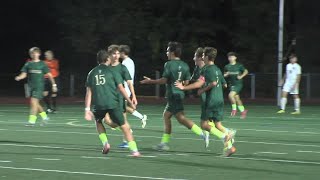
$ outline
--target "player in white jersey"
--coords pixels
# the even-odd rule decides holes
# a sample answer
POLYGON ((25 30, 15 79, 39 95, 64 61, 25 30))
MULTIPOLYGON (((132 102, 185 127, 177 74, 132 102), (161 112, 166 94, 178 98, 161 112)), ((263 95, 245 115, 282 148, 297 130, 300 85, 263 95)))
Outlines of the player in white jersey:
MULTIPOLYGON (((130 51, 130 47, 127 45, 120 45, 120 55, 123 60, 122 63, 125 67, 126 66, 132 79, 132 86, 134 82, 135 72, 135 65, 133 61, 129 56, 130 51)), ((127 106, 126 109, 127 112, 140 119, 142 124, 142 128, 144 128, 146 126, 147 116, 144 114, 142 114, 136 110, 131 108, 132 107, 127 106)), ((125 89, 130 98, 131 95, 130 88, 129 88, 127 83, 125 81, 125 89)))
POLYGON ((297 63, 298 57, 294 54, 292 54, 289 58, 290 62, 286 67, 286 72, 283 78, 282 82, 283 86, 282 95, 280 103, 280 107, 281 109, 276 113, 285 113, 286 103, 287 105, 287 98, 289 92, 292 96, 293 94, 294 101, 294 105, 295 111, 290 114, 300 114, 300 102, 299 91, 299 87, 301 76, 301 66, 297 63))

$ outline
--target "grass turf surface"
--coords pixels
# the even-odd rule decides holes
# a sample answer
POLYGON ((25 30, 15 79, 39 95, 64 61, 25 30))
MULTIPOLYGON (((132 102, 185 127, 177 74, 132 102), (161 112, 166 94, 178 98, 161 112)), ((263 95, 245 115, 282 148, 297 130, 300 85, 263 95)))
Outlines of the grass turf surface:
MULTIPOLYGON (((318 179, 320 174, 320 135, 319 108, 315 106, 302 107, 303 114, 293 116, 288 113, 279 115, 275 113, 277 109, 272 106, 248 106, 249 111, 247 119, 231 118, 225 115, 224 126, 237 129, 236 141, 237 153, 230 158, 221 157, 222 149, 222 143, 211 136, 210 148, 205 149, 203 141, 189 130, 179 124, 173 118, 173 135, 170 144, 170 152, 155 152, 151 147, 159 143, 162 135, 162 122, 161 115, 164 105, 147 105, 138 107, 140 111, 148 115, 149 119, 146 129, 141 129, 140 121, 129 114, 129 121, 133 128, 135 137, 143 157, 139 158, 128 157, 129 151, 125 149, 118 149, 117 146, 122 140, 121 132, 107 129, 108 138, 112 148, 108 155, 101 155, 102 146, 96 133, 94 123, 85 121, 83 117, 83 105, 61 105, 58 114, 50 114, 50 124, 44 127, 40 127, 38 122, 36 127, 24 127, 28 114, 28 107, 24 105, 0 105, 0 179, 47 179, 51 180, 78 179, 211 179, 318 179)), ((200 111, 199 105, 187 105, 185 111, 188 117, 198 124, 200 111)), ((229 113, 230 106, 226 106, 226 114, 229 113)))

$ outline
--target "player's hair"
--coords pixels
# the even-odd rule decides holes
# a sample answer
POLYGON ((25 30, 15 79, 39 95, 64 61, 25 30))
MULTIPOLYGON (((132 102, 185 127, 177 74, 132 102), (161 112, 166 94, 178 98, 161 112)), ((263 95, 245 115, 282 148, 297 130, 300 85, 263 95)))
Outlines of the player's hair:
POLYGON ((53 51, 52 50, 49 50, 45 51, 45 53, 49 53, 53 55, 54 55, 53 51))
POLYGON ((119 49, 120 52, 126 54, 124 55, 129 55, 130 53, 130 47, 127 45, 120 45, 119 47, 120 51, 119 49))
POLYGON ((289 57, 289 59, 294 58, 298 58, 296 54, 295 53, 291 53, 289 57))
POLYGON ((172 42, 174 41, 168 43, 168 48, 169 52, 173 52, 176 57, 180 57, 182 53, 182 44, 179 42, 172 42))
POLYGON ((29 49, 29 53, 36 52, 41 53, 41 52, 40 48, 36 47, 33 47, 29 49))
POLYGON ((196 49, 195 54, 197 58, 201 58, 203 54, 204 49, 201 47, 200 47, 196 49))
POLYGON ((237 57, 237 53, 233 52, 229 52, 228 54, 227 52, 227 57, 233 56, 237 57))
POLYGON ((109 55, 107 51, 105 50, 101 50, 99 51, 98 51, 96 59, 97 59, 97 63, 99 64, 106 63, 108 59, 109 55))
POLYGON ((119 45, 113 44, 109 46, 108 45, 107 52, 108 54, 112 54, 116 52, 116 51, 120 51, 119 45))
POLYGON ((203 52, 205 56, 208 56, 208 58, 210 61, 214 61, 216 59, 217 53, 217 49, 213 47, 205 47, 204 50, 204 52, 203 52))

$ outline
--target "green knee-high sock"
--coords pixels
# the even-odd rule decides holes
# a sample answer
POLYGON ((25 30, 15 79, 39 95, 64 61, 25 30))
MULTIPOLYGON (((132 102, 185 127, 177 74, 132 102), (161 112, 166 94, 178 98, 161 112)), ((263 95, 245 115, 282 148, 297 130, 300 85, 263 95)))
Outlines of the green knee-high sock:
POLYGON ((239 111, 242 112, 245 110, 244 106, 242 105, 240 106, 238 106, 239 111))
POLYGON ((128 141, 129 148, 131 151, 136 152, 138 151, 137 145, 135 141, 130 141, 129 143, 128 141))
POLYGON ((194 133, 200 136, 204 136, 203 132, 201 128, 195 124, 194 124, 191 129, 194 133))
POLYGON ((43 120, 46 120, 48 117, 46 113, 47 112, 43 112, 39 113, 39 114, 43 120))
POLYGON ((35 115, 29 115, 29 121, 28 122, 32 124, 35 124, 37 119, 37 116, 35 115))
POLYGON ((212 134, 216 136, 220 139, 223 139, 225 136, 225 134, 220 131, 215 127, 211 127, 210 132, 212 134))
POLYGON ((161 142, 163 144, 169 143, 171 135, 169 134, 165 134, 167 133, 163 134, 161 142))
POLYGON ((108 141, 106 133, 101 133, 100 135, 99 133, 99 138, 103 145, 106 145, 104 144, 108 143, 108 141))
POLYGON ((236 104, 232 104, 232 110, 236 110, 237 109, 237 105, 236 104))

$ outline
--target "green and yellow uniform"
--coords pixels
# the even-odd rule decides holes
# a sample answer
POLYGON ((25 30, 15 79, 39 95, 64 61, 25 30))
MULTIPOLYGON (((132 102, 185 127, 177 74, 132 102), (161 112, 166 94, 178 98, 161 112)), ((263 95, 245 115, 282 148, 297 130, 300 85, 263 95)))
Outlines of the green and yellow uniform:
POLYGON ((243 73, 246 69, 242 64, 237 62, 237 63, 233 65, 231 64, 226 65, 224 68, 224 72, 229 72, 229 76, 227 78, 228 82, 228 86, 230 90, 236 92, 238 94, 240 93, 243 87, 243 81, 241 78, 240 81, 237 77, 243 73))
POLYGON ((119 93, 117 89, 118 85, 124 83, 120 75, 120 74, 113 72, 109 66, 103 65, 99 65, 94 68, 89 72, 87 77, 86 86, 90 88, 92 92, 92 100, 93 112, 97 121, 101 122, 101 121, 105 116, 108 112, 112 121, 120 126, 124 124, 124 119, 122 114, 122 110, 119 106, 120 101, 119 97, 119 93))
POLYGON ((30 88, 30 93, 31 97, 38 99, 42 99, 43 98, 44 84, 44 75, 50 72, 47 65, 42 61, 35 62, 31 61, 29 61, 22 67, 21 72, 23 72, 27 73, 28 79, 28 85, 30 88))
MULTIPOLYGON (((125 81, 132 80, 132 79, 128 70, 127 67, 120 63, 116 66, 109 66, 111 70, 115 73, 116 73, 120 74, 122 82, 123 85, 125 81)), ((126 110, 126 105, 125 100, 122 94, 119 91, 118 95, 120 100, 119 106, 124 113, 126 110)))
POLYGON ((166 90, 167 106, 166 104, 165 111, 172 112, 170 113, 175 114, 184 110, 183 104, 183 100, 185 96, 184 91, 181 90, 175 87, 175 82, 178 81, 183 81, 190 80, 190 76, 189 67, 186 63, 181 60, 171 60, 164 64, 164 71, 162 75, 162 77, 167 79, 166 90))
POLYGON ((207 86, 216 81, 217 85, 213 87, 208 91, 205 92, 206 98, 205 97, 205 102, 202 106, 202 109, 201 120, 207 120, 222 121, 223 119, 224 109, 223 111, 224 106, 223 89, 223 85, 225 84, 225 80, 221 71, 216 65, 208 65, 200 78, 200 80, 205 81, 205 86, 207 86))

